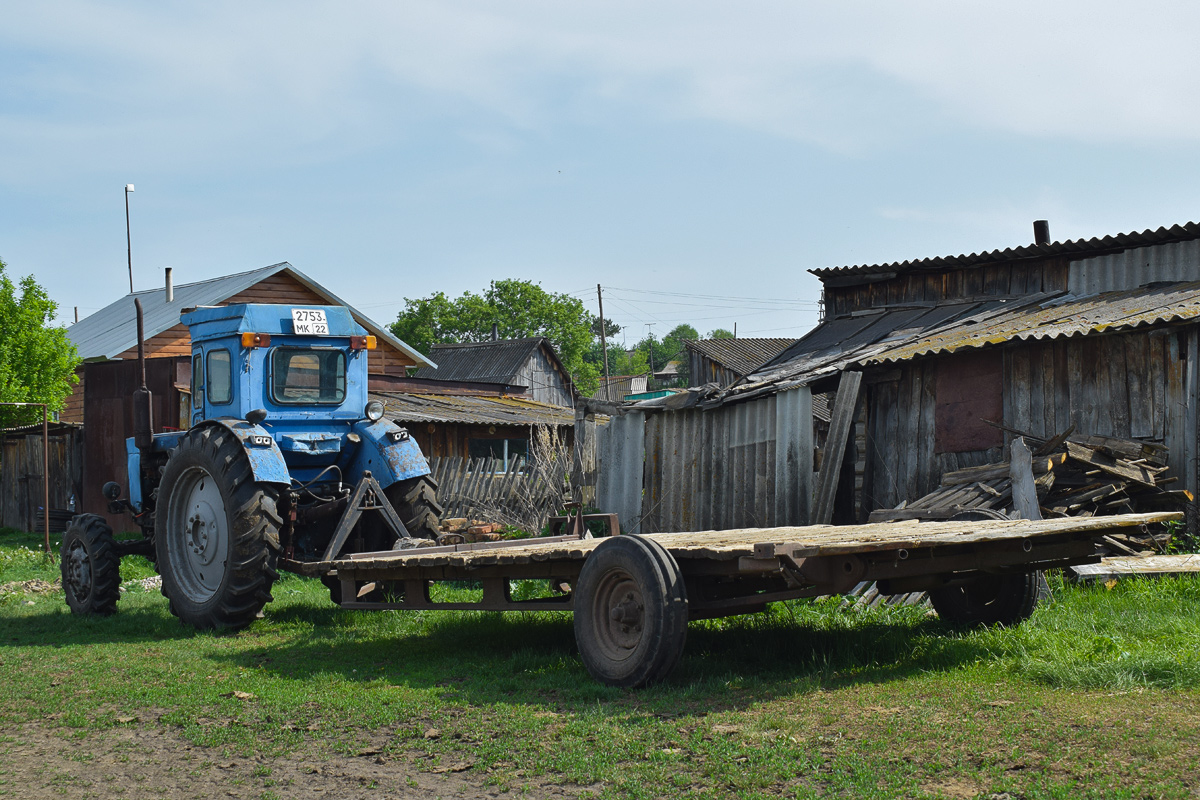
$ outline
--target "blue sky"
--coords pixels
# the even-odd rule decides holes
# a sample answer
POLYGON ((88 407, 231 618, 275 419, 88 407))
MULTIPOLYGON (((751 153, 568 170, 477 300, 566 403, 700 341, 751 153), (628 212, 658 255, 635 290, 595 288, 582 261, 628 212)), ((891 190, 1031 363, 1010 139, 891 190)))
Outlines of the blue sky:
POLYGON ((1096 236, 1200 220, 1197 141, 1200 136, 1200 65, 1192 40, 1200 9, 1183 3, 1029 2, 466 2, 66 2, 6 4, 0 37, 0 255, 13 277, 32 273, 59 304, 63 322, 105 306, 128 290, 123 189, 130 182, 135 288, 160 287, 165 265, 183 283, 287 260, 381 322, 391 322, 407 297, 482 291, 490 279, 521 278, 579 297, 595 312, 595 285, 605 285, 605 314, 626 328, 630 340, 688 321, 702 332, 735 325, 743 336, 799 336, 815 323, 819 285, 806 269, 999 249, 1031 242, 1033 219, 1048 218, 1055 240, 1096 236))

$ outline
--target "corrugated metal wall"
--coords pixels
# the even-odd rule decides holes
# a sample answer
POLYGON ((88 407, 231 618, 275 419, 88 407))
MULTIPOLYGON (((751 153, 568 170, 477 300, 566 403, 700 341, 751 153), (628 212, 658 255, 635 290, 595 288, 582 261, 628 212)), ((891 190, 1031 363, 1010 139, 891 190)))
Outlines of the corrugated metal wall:
POLYGON ((810 511, 812 487, 812 427, 811 394, 805 386, 773 396, 710 411, 691 410, 630 415, 616 419, 600 433, 597 506, 619 513, 626 532, 666 532, 807 524, 810 511))
POLYGON ((1133 249, 1118 253, 1070 262, 1068 278, 1068 292, 1078 297, 1106 291, 1132 289, 1154 282, 1165 281, 1200 281, 1200 240, 1187 241, 1133 249))

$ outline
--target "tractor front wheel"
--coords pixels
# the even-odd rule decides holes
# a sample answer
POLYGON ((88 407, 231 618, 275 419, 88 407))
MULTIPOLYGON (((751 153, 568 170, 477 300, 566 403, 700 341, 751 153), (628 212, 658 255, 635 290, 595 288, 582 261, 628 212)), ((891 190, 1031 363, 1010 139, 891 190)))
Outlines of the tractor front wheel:
POLYGON ((171 612, 184 622, 201 629, 245 627, 272 598, 269 590, 278 576, 276 566, 281 518, 276 508, 277 491, 273 486, 255 483, 247 455, 238 439, 226 429, 213 426, 189 431, 169 460, 159 489, 155 536, 158 566, 162 576, 162 593, 168 598, 171 612))
POLYGON ((73 518, 63 537, 61 548, 61 562, 62 584, 67 603, 74 614, 109 616, 116 612, 120 592, 119 559, 111 529, 100 515, 82 514, 73 518))

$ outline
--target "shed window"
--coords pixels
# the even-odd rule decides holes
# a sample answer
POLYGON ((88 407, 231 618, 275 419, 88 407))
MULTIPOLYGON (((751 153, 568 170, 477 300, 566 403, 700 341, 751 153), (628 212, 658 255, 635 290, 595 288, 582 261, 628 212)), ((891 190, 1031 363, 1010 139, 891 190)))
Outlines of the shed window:
POLYGON ((975 353, 951 356, 938 361, 936 371, 935 453, 954 453, 985 450, 1003 445, 1003 431, 983 421, 1003 422, 1003 359, 1000 351, 982 351, 975 353))
POLYGON ((501 459, 507 462, 515 456, 528 457, 528 439, 498 439, 470 438, 468 442, 468 454, 470 458, 490 458, 501 459))
POLYGON ((209 402, 215 405, 223 405, 232 402, 232 373, 230 352, 225 349, 214 349, 207 354, 207 377, 206 386, 209 402))

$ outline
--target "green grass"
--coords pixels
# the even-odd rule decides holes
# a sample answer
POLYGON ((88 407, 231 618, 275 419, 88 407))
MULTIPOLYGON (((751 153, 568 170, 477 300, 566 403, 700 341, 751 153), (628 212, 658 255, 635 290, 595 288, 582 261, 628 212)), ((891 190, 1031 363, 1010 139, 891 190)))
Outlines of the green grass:
MULTIPOLYGON (((66 735, 92 735, 120 725, 166 725, 194 743, 240 754, 282 754, 325 741, 345 755, 370 747, 425 753, 431 765, 466 760, 479 780, 514 789, 535 778, 592 787, 603 797, 957 797, 1008 792, 1013 797, 1193 797, 1200 775, 1200 580, 1168 579, 1085 588, 1054 582, 1055 599, 1019 628, 963 631, 945 625, 921 609, 841 610, 836 599, 778 604, 764 614, 691 624, 685 658, 666 684, 636 693, 608 688, 592 682, 576 656, 570 617, 562 613, 346 612, 333 607, 320 583, 289 576, 277 583, 265 618, 240 633, 198 633, 182 626, 168 614, 164 597, 131 583, 154 573, 143 559, 126 559, 121 576, 130 586, 112 619, 70 616, 60 595, 0 594, 0 729, 35 720, 61 728, 66 735)), ((30 535, 0 533, 0 583, 57 577, 30 535)))

